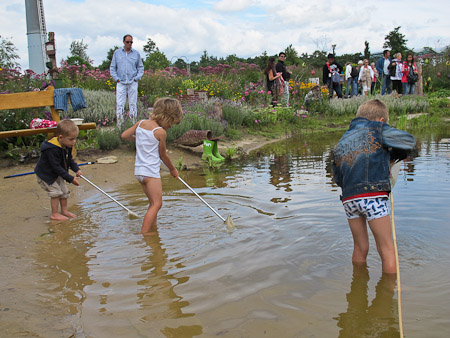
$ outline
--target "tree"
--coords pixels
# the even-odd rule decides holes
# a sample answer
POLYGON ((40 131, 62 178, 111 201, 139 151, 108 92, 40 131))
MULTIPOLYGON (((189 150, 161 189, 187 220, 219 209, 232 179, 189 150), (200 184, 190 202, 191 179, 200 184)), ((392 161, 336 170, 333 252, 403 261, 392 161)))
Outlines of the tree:
POLYGON ((103 61, 101 65, 100 63, 99 69, 102 70, 108 70, 112 61, 113 55, 115 51, 116 50, 120 48, 121 47, 115 46, 111 48, 110 48, 107 54, 106 60, 103 61))
POLYGON ((14 44, 10 40, 6 38, 2 38, 1 34, 0 36, 0 68, 10 69, 14 69, 15 68, 20 67, 18 62, 16 60, 20 59, 17 53, 17 49, 14 44))
POLYGON ((385 36, 385 43, 383 44, 383 48, 387 48, 391 49, 391 54, 393 54, 399 52, 403 54, 408 51, 408 49, 406 45, 407 39, 405 39, 405 35, 401 34, 398 30, 402 27, 401 26, 397 26, 393 31, 389 32, 389 34, 385 36))
POLYGON ((154 51, 148 56, 147 57, 144 62, 144 69, 147 70, 149 69, 158 70, 164 69, 170 65, 170 61, 167 58, 163 52, 160 52, 158 49, 154 51))
POLYGON ((144 46, 143 49, 146 56, 147 57, 148 57, 154 52, 159 51, 159 48, 157 47, 155 42, 150 38, 148 38, 147 42, 144 46))
POLYGON ((75 40, 74 42, 73 40, 70 46, 70 50, 71 56, 77 56, 86 61, 88 61, 90 60, 87 54, 88 45, 83 42, 83 40, 79 41, 75 40))
POLYGON ((218 62, 218 61, 217 57, 211 56, 209 56, 206 50, 204 50, 202 56, 200 57, 199 66, 202 67, 212 66, 213 67, 217 66, 218 62))
POLYGON ((286 57, 285 61, 286 65, 297 65, 300 61, 300 57, 299 59, 298 53, 291 43, 285 50, 286 57))
POLYGON ((369 42, 367 41, 365 41, 364 57, 364 58, 368 60, 370 59, 370 53, 369 42))

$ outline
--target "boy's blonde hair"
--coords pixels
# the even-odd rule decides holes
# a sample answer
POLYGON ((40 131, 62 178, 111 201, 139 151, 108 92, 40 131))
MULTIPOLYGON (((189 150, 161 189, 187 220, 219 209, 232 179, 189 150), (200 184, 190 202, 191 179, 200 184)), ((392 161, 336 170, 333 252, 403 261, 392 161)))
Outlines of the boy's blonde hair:
POLYGON ((182 108, 180 103, 177 99, 165 97, 159 99, 154 103, 153 110, 151 114, 151 118, 157 122, 165 121, 167 123, 171 126, 178 124, 181 121, 183 113, 182 108))
POLYGON ((378 99, 374 99, 365 102, 359 106, 356 117, 363 117, 373 121, 383 118, 387 123, 389 118, 389 113, 388 108, 385 103, 378 99))
POLYGON ((61 120, 58 124, 55 133, 57 136, 61 135, 65 137, 72 133, 77 132, 79 130, 77 125, 73 121, 69 119, 64 119, 66 120, 61 120))

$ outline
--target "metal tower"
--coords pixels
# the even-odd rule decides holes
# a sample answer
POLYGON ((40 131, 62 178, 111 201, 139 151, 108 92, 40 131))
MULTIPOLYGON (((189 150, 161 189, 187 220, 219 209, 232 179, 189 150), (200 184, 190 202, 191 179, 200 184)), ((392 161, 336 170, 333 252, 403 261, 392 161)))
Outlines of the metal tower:
POLYGON ((47 36, 44 12, 43 4, 43 0, 25 0, 27 28, 28 45, 29 65, 29 69, 33 70, 35 73, 40 74, 46 72, 46 64, 49 60, 45 50, 45 42, 47 42, 47 36))

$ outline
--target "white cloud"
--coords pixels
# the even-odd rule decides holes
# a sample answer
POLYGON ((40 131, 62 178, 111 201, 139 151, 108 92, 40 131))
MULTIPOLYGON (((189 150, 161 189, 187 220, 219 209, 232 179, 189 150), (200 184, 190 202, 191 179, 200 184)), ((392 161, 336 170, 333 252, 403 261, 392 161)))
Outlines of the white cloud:
POLYGON ((233 12, 242 11, 247 9, 252 5, 254 4, 254 1, 250 0, 222 0, 214 4, 214 9, 220 11, 229 12, 233 12))

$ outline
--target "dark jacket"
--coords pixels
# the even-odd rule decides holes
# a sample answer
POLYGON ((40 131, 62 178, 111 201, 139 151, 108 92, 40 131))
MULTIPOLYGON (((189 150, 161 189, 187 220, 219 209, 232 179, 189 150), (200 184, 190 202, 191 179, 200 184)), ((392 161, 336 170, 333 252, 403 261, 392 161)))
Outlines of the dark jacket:
POLYGON ((58 176, 62 177, 65 180, 70 183, 73 181, 74 177, 67 172, 70 167, 75 173, 80 169, 72 157, 72 148, 62 147, 56 136, 50 140, 43 142, 41 146, 41 154, 34 170, 37 176, 48 184, 50 185, 54 183, 58 176))
POLYGON ((282 76, 285 81, 289 81, 290 77, 291 74, 288 72, 286 67, 283 61, 279 60, 276 66, 276 72, 282 72, 282 76))
POLYGON ((391 192, 390 179, 390 170, 389 166, 391 157, 391 153, 395 155, 395 159, 400 160, 406 158, 409 151, 413 149, 415 145, 415 140, 413 136, 408 133, 389 126, 383 122, 371 121, 363 117, 359 117, 352 120, 349 130, 345 133, 333 151, 333 174, 336 184, 342 188, 342 194, 341 199, 346 199, 350 197, 366 193, 381 192, 391 192))
MULTIPOLYGON (((329 68, 327 64, 328 62, 323 66, 323 84, 327 84, 329 79, 331 79, 330 75, 329 77, 330 72, 329 68)), ((336 65, 337 69, 337 72, 340 73, 343 71, 343 67, 335 61, 330 64, 329 63, 330 69, 332 65, 336 65)))

